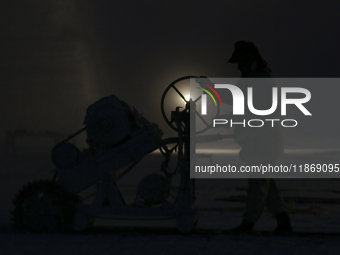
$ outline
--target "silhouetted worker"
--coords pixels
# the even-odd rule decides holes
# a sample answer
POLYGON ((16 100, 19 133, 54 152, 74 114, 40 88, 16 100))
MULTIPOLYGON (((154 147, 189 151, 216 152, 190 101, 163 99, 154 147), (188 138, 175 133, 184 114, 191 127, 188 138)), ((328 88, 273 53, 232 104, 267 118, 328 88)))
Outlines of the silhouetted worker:
MULTIPOLYGON (((281 235, 288 235, 292 233, 292 229, 285 205, 277 187, 273 179, 269 179, 249 178, 248 183, 246 208, 241 225, 229 231, 233 233, 250 233, 263 211, 265 205, 277 220, 277 226, 273 233, 281 235)), ((241 79, 237 86, 246 94, 247 87, 253 87, 253 104, 256 109, 269 109, 272 104, 272 88, 274 85, 270 75, 271 71, 268 67, 266 62, 262 58, 257 48, 252 42, 239 41, 234 44, 235 49, 231 57, 228 62, 237 64, 242 76, 248 79, 241 79), (249 78, 264 78, 262 79, 254 79, 250 80, 249 78)), ((236 126, 234 132, 234 136, 235 142, 241 146, 240 157, 247 165, 274 164, 283 153, 284 149, 283 141, 279 125, 271 126, 271 123, 267 123, 262 127, 258 128, 250 127, 236 126)), ((268 116, 256 116, 256 119, 264 118, 271 119, 277 119, 276 112, 268 116)), ((252 117, 247 112, 242 118, 252 117)))

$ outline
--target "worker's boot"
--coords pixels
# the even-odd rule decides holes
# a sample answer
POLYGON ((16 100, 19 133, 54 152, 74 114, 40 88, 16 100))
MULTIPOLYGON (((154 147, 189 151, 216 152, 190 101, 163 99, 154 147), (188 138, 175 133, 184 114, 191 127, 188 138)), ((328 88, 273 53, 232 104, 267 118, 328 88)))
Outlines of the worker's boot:
POLYGON ((276 216, 277 222, 277 226, 274 231, 274 234, 279 235, 285 236, 289 236, 293 234, 293 230, 291 225, 290 223, 290 219, 289 215, 285 212, 284 212, 282 213, 281 213, 276 216))
POLYGON ((243 220, 241 224, 237 227, 229 230, 226 232, 229 234, 248 234, 252 233, 253 228, 255 224, 255 223, 245 220, 243 220))

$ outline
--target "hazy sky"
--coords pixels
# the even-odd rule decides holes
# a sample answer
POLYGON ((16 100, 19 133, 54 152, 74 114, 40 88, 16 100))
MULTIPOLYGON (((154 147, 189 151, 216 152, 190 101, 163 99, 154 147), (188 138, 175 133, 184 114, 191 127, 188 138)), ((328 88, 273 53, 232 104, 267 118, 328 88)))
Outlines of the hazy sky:
POLYGON ((233 44, 239 40, 253 41, 259 49, 263 57, 269 64, 275 77, 339 77, 340 59, 340 16, 338 12, 340 5, 337 1, 262 1, 165 1, 161 3, 157 1, 107 1, 101 0, 96 3, 96 20, 98 29, 107 44, 106 50, 111 57, 112 72, 123 83, 134 90, 115 90, 125 98, 127 92, 132 103, 143 106, 143 109, 155 109, 156 113, 152 116, 158 116, 158 101, 162 92, 172 80, 185 75, 204 75, 212 77, 239 76, 236 66, 227 62, 233 50, 233 44), (137 98, 142 95, 147 97, 150 92, 153 96, 149 100, 137 98), (138 94, 133 93, 140 90, 138 94))
POLYGON ((2 66, 3 81, 1 99, 3 129, 14 129, 23 128, 41 130, 45 129, 75 131, 81 128, 86 106, 103 96, 114 94, 136 108, 152 121, 160 125, 162 129, 169 131, 160 114, 160 100, 163 92, 170 82, 182 76, 189 75, 216 77, 239 76, 236 66, 227 62, 233 50, 234 43, 239 40, 253 41, 269 64, 275 77, 338 77, 340 65, 340 16, 338 12, 340 5, 338 1, 309 1, 305 0, 269 1, 260 0, 222 1, 116 1, 106 0, 86 1, 58 1, 50 0, 43 3, 18 1, 8 3, 9 10, 2 9, 2 24, 5 29, 1 36, 2 40, 1 53, 4 59, 2 66))
POLYGON ((156 75, 167 73, 172 76, 171 72, 178 72, 186 75, 194 72, 203 75, 225 76, 233 72, 233 66, 226 63, 232 52, 234 42, 240 40, 253 41, 258 47, 263 56, 270 64, 276 76, 290 77, 295 76, 338 76, 337 72, 339 63, 339 38, 340 18, 338 11, 339 3, 335 1, 241 1, 167 1, 160 4, 159 1, 109 1, 99 0, 96 5, 96 19, 98 28, 109 45, 113 63, 120 67, 119 73, 128 75, 152 72, 156 75), (170 70, 163 70, 166 66, 170 70))

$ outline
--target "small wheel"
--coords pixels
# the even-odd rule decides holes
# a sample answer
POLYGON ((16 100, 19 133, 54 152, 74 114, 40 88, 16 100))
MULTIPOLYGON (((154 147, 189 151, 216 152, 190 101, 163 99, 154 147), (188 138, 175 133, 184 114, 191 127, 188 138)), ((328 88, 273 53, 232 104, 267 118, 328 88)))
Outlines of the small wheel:
POLYGON ((74 220, 71 227, 72 227, 73 230, 77 231, 81 231, 85 229, 88 226, 94 222, 91 223, 92 219, 83 213, 81 212, 76 212, 75 215, 74 220))
POLYGON ((198 215, 197 213, 194 213, 190 214, 182 214, 176 217, 176 226, 178 230, 182 233, 188 233, 193 230, 196 226, 198 222, 198 215))
MULTIPOLYGON (((162 115, 167 124, 174 130, 178 133, 178 128, 170 121, 165 112, 165 109, 164 104, 166 96, 170 89, 173 88, 182 99, 187 105, 190 101, 185 98, 185 97, 175 85, 180 82, 185 80, 189 80, 192 78, 200 78, 202 77, 194 76, 184 76, 174 81, 167 87, 163 93, 161 101, 161 109, 162 115)), ((200 134, 206 131, 210 128, 211 125, 206 122, 199 113, 195 110, 195 113, 199 119, 203 122, 204 126, 203 130, 196 131, 196 134, 200 134)), ((220 109, 221 108, 217 107, 217 111, 215 116, 219 116, 220 109)), ((194 103, 196 103, 202 98, 200 97, 196 98, 198 99, 193 100, 194 103)))
POLYGON ((14 223, 17 228, 24 231, 31 231, 36 233, 60 231, 69 229, 73 220, 73 203, 70 195, 63 189, 54 182, 46 180, 30 183, 26 186, 18 193, 13 201, 15 208, 11 213, 12 213, 14 223))
POLYGON ((54 165, 60 169, 69 170, 73 168, 77 165, 79 161, 79 157, 81 153, 77 147, 70 143, 66 142, 66 143, 57 144, 53 149, 51 154, 51 158, 54 165))

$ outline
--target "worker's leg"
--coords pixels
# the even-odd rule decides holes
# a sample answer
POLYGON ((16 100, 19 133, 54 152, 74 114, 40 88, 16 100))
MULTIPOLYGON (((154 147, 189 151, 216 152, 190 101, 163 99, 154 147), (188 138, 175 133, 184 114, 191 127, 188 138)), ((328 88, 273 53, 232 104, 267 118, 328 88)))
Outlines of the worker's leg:
POLYGON ((270 179, 269 188, 267 195, 267 200, 266 198, 265 204, 270 212, 276 217, 277 215, 281 213, 286 212, 286 206, 279 191, 277 187, 274 179, 270 179))
POLYGON ((228 231, 234 233, 250 233, 252 230, 256 222, 259 218, 262 212, 265 205, 270 183, 270 179, 248 179, 247 197, 246 204, 246 210, 243 216, 243 220, 241 224, 237 227, 228 231))
POLYGON ((271 183, 270 179, 249 179, 248 182, 247 196, 246 205, 246 210, 243 217, 246 221, 255 223, 260 217, 264 208, 266 204, 268 194, 270 187, 270 183, 271 183))
POLYGON ((274 179, 270 179, 270 185, 267 197, 266 204, 267 207, 272 214, 273 214, 277 221, 277 226, 274 231, 275 234, 282 235, 290 235, 294 232, 290 223, 290 218, 288 214, 287 213, 285 204, 283 200, 277 187, 274 179))

